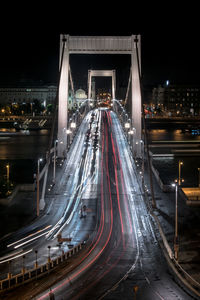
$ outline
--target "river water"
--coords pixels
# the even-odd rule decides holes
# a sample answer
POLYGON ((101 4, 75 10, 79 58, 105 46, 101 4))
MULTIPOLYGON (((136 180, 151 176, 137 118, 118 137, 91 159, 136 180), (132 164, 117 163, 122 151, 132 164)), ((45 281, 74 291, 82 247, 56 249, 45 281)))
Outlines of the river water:
MULTIPOLYGON (((190 133, 184 133, 180 130, 160 129, 153 129, 148 131, 148 137, 150 145, 156 144, 155 147, 150 148, 151 152, 155 155, 153 158, 153 163, 160 174, 161 179, 165 184, 169 184, 175 180, 178 176, 178 161, 183 160, 182 173, 182 178, 184 178, 184 182, 183 186, 198 186, 199 174, 198 167, 200 167, 200 136, 194 135, 190 133), (189 147, 193 152, 188 151, 188 147, 181 147, 184 143, 188 143, 189 147)), ((0 174, 6 177, 6 164, 9 163, 10 169, 10 179, 16 183, 29 183, 33 182, 33 174, 36 173, 37 163, 37 159, 45 156, 49 140, 50 131, 46 130, 32 131, 28 134, 16 134, 11 130, 15 134, 8 136, 4 136, 0 133, 0 174)), ((8 131, 8 129, 0 128, 0 132, 8 131)))
POLYGON ((178 169, 179 159, 183 162, 181 169, 181 178, 185 180, 181 185, 187 187, 198 186, 199 182, 199 173, 198 168, 200 168, 200 135, 196 135, 188 132, 184 133, 179 129, 176 130, 172 129, 153 129, 148 131, 148 138, 150 145, 151 152, 153 153, 153 164, 158 171, 160 175, 160 177, 164 184, 170 184, 174 182, 174 180, 178 178, 178 169))
POLYGON ((12 135, 4 136, 3 132, 8 132, 8 129, 0 128, 0 174, 6 177, 6 166, 9 162, 10 170, 10 179, 16 183, 29 183, 33 182, 33 175, 36 171, 37 163, 37 159, 41 157, 45 158, 49 140, 49 130, 45 130, 31 131, 26 134, 15 133, 15 131, 10 130, 11 134, 12 135))

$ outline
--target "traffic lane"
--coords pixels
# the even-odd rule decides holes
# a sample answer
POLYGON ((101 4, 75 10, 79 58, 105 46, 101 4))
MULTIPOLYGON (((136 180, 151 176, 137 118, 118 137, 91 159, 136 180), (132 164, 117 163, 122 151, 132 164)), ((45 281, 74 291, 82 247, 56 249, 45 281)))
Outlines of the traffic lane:
POLYGON ((161 251, 157 239, 156 239, 153 226, 149 217, 149 214, 146 208, 137 179, 134 177, 135 169, 133 168, 134 164, 131 160, 130 156, 128 153, 128 146, 118 120, 112 112, 113 116, 113 125, 116 127, 115 132, 118 137, 119 154, 124 165, 124 173, 126 182, 129 186, 129 190, 132 200, 132 204, 137 214, 136 218, 138 219, 137 228, 140 251, 140 258, 135 270, 128 275, 128 281, 123 281, 116 290, 106 296, 105 299, 117 299, 121 297, 128 299, 135 296, 134 288, 137 288, 137 299, 192 299, 180 286, 176 284, 169 272, 169 268, 161 251))
MULTIPOLYGON (((108 245, 109 244, 111 248, 108 254, 106 254, 106 259, 104 255, 103 254, 104 259, 101 265, 103 272, 99 278, 97 278, 97 282, 101 280, 110 272, 110 268, 114 269, 114 266, 118 265, 118 260, 123 252, 122 251, 119 247, 120 243, 119 236, 122 232, 121 227, 122 229, 120 215, 118 212, 118 217, 120 220, 116 222, 115 227, 115 231, 109 231, 109 235, 108 234, 108 232, 106 235, 107 239, 106 239, 107 246, 105 243, 105 239, 104 242, 105 248, 101 247, 104 246, 97 243, 97 241, 101 239, 94 240, 96 248, 92 247, 94 251, 94 259, 101 257, 101 253, 107 249, 108 245), (116 247, 117 262, 114 254, 113 256, 113 245, 115 246, 114 251, 116 247), (113 237, 112 243, 107 242, 108 241, 108 236, 114 236, 113 237), (108 263, 108 269, 104 272, 105 263, 105 259, 108 263), (115 236, 113 232, 117 233, 116 234, 115 236), (113 234, 111 235, 110 232, 111 232, 113 234)), ((111 156, 112 151, 108 151, 113 148, 112 147, 111 143, 106 143, 105 146, 106 151, 105 152, 105 158, 104 167, 102 168, 104 172, 100 172, 103 176, 101 187, 101 192, 102 190, 101 196, 102 194, 101 199, 107 197, 110 202, 110 197, 113 198, 114 215, 117 216, 118 209, 116 213, 116 207, 117 209, 118 207, 119 193, 116 199, 116 192, 114 193, 116 185, 115 179, 116 177, 114 174, 115 172, 113 168, 112 155, 111 156), (111 175, 112 179, 107 180, 107 178, 111 175), (115 193, 115 196, 111 195, 115 193), (110 165, 108 163, 109 161, 110 165)), ((98 238, 104 227, 103 224, 109 225, 108 224, 108 217, 105 216, 101 218, 100 227, 99 226, 100 229, 98 233, 98 238)), ((69 280, 68 280, 64 282, 65 288, 68 284, 69 286, 69 280)), ((115 277, 113 281, 112 275, 110 278, 112 282, 112 285, 115 281, 116 279, 115 277)), ((91 265, 92 264, 86 264, 88 270, 91 265)), ((77 275, 79 275, 80 277, 81 273, 79 271, 77 275)), ((122 243, 123 247, 122 248, 124 251, 124 243, 122 243)), ((121 267, 121 268, 124 267, 124 263, 121 267)), ((114 278, 114 276, 116 272, 114 272, 113 276, 114 278)), ((110 212, 110 217, 111 215, 111 210, 110 212)), ((109 281, 109 285, 111 284, 109 281)), ((106 140, 108 137, 107 135, 106 140)), ((117 274, 119 275, 118 271, 117 274)), ((101 202, 104 203, 104 201, 101 202)), ((92 288, 92 286, 89 287, 92 288)), ((95 284, 97 283, 96 281, 95 284)))
MULTIPOLYGON (((55 243, 47 242, 44 240, 44 236, 45 232, 41 234, 40 233, 36 236, 30 238, 31 241, 29 242, 30 246, 23 246, 29 240, 23 241, 19 241, 19 246, 21 242, 23 247, 24 255, 26 255, 26 259, 23 261, 16 261, 12 260, 12 266, 10 266, 12 273, 17 274, 21 268, 21 266, 25 261, 27 267, 33 267, 35 259, 35 250, 39 251, 38 252, 38 259, 40 263, 46 263, 47 259, 46 255, 48 246, 51 246, 52 255, 54 255, 56 251, 59 256, 60 254, 60 248, 56 247, 55 243), (37 237, 40 238, 40 241, 37 240, 37 237), (46 247, 43 245, 46 244, 46 247)), ((41 230, 41 226, 48 224, 54 219, 58 219, 63 213, 63 204, 61 208, 61 203, 66 203, 66 197, 59 197, 59 200, 54 202, 54 205, 52 206, 51 213, 48 213, 48 216, 45 215, 36 222, 30 226, 15 234, 18 236, 19 240, 23 239, 25 233, 31 232, 28 237, 33 234, 35 230, 39 232, 41 230), (45 220, 45 222, 42 221, 45 220)), ((8 269, 7 264, 3 268, 3 264, 0 264, 1 276, 5 276, 8 269)), ((78 147, 76 142, 75 147, 79 149, 79 157, 82 150, 80 146, 80 141, 78 141, 78 147)), ((10 237, 7 245, 12 244, 13 241, 10 237)), ((67 187, 71 188, 72 186, 70 182, 67 187)), ((17 243, 12 247, 15 249, 14 247, 18 247, 17 243)), ((82 137, 82 144, 83 146, 84 137, 82 137)), ((78 159, 78 154, 75 158, 78 159)), ((86 130, 84 123, 84 130, 86 130)), ((16 241, 16 235, 14 239, 16 241)), ((81 175, 78 179, 80 180, 81 175)), ((52 225, 47 225, 50 226, 52 225)), ((77 151, 76 152, 77 155, 77 151)), ((65 205, 66 208, 66 204, 65 205)))
MULTIPOLYGON (((112 206, 111 199, 110 188, 107 180, 103 180, 103 176, 107 176, 109 174, 104 175, 103 169, 105 168, 105 164, 102 158, 101 166, 102 170, 101 171, 101 187, 100 185, 101 193, 101 218, 99 228, 96 237, 93 241, 93 244, 87 255, 84 259, 78 270, 73 273, 68 275, 68 279, 62 282, 57 286, 52 289, 56 296, 63 295, 67 299, 72 297, 72 294, 70 294, 70 285, 74 280, 78 280, 75 282, 78 287, 79 282, 81 282, 80 275, 81 277, 83 273, 85 279, 85 270, 89 270, 91 266, 93 266, 95 261, 100 257, 102 253, 105 249, 110 239, 111 231, 112 233, 113 219, 112 206), (105 201, 105 197, 109 199, 108 201, 105 201), (66 293, 67 288, 67 295, 66 293)), ((38 298, 43 300, 48 295, 44 295, 38 298)), ((102 148, 104 153, 104 142, 102 148)), ((74 293, 72 288, 71 293, 74 293)))
MULTIPOLYGON (((107 182, 109 173, 109 178, 113 210, 113 227, 110 240, 101 257, 96 262, 90 272, 85 274, 79 280, 81 283, 79 288, 76 283, 75 294, 72 289, 70 293, 70 299, 77 299, 81 296, 81 299, 95 298, 99 296, 118 281, 121 279, 121 278, 135 261, 134 255, 135 243, 132 230, 131 231, 132 224, 130 224, 131 218, 127 217, 128 213, 127 209, 127 205, 122 205, 127 201, 123 198, 128 196, 125 193, 125 188, 117 181, 124 182, 120 177, 122 173, 116 174, 117 167, 116 162, 114 146, 111 135, 108 139, 108 132, 107 125, 105 125, 105 137, 107 141, 105 148, 105 157, 106 167, 104 170, 103 182, 107 182), (123 193, 119 192, 123 189, 123 193)), ((62 297, 64 293, 60 292, 59 296, 62 297)), ((108 194, 104 196, 108 199, 108 194)))
POLYGON ((122 172, 119 172, 120 166, 118 166, 117 161, 115 146, 110 134, 110 147, 107 142, 107 151, 109 154, 109 171, 111 180, 112 188, 113 216, 114 215, 112 236, 107 247, 104 252, 102 257, 98 261, 96 266, 94 266, 94 270, 87 278, 82 286, 87 287, 72 298, 77 300, 81 295, 81 299, 96 298, 100 296, 104 292, 111 287, 124 276, 127 271, 134 262, 137 255, 137 249, 134 248, 136 244, 133 235, 131 220, 128 212, 129 208, 127 205, 127 195, 125 191, 123 176, 122 172), (111 144, 112 146, 112 151, 110 151, 111 144))

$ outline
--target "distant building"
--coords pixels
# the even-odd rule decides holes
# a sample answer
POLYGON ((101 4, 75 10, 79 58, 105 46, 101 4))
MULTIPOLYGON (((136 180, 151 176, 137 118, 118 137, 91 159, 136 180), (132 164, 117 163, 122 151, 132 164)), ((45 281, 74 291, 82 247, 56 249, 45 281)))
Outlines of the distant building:
MULTIPOLYGON (((34 100, 38 100, 45 108, 48 104, 54 104, 57 92, 57 86, 53 85, 48 85, 50 86, 43 85, 45 86, 30 86, 4 87, 0 87, 0 105, 10 105, 16 103, 20 104, 25 103, 25 104, 29 103, 32 104, 34 100)), ((74 103, 73 95, 71 89, 69 89, 68 106, 70 110, 73 107, 74 103)))
POLYGON ((87 95, 85 91, 82 89, 78 89, 75 93, 75 98, 78 106, 80 106, 82 102, 86 100, 87 99, 87 95))
POLYGON ((57 91, 57 87, 52 85, 52 86, 29 87, 0 87, 0 104, 6 105, 5 104, 9 105, 13 103, 17 103, 21 104, 22 103, 31 103, 35 100, 41 101, 40 102, 45 108, 47 104, 50 104, 54 103, 57 91))
POLYGON ((111 94, 109 91, 108 93, 106 89, 98 89, 97 98, 98 101, 110 101, 111 99, 111 94))
POLYGON ((152 101, 156 107, 160 106, 161 109, 166 112, 173 115, 199 115, 200 113, 200 86, 192 85, 179 85, 171 84, 167 81, 166 84, 162 86, 160 84, 157 88, 153 88, 152 95, 152 101))

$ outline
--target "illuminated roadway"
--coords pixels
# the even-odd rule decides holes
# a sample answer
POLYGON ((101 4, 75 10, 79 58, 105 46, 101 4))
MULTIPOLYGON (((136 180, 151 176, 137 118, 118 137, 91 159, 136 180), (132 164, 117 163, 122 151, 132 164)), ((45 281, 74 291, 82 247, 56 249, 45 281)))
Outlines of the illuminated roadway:
POLYGON ((90 112, 82 123, 72 145, 72 148, 69 153, 69 158, 63 167, 57 179, 56 185, 49 196, 50 200, 49 205, 45 211, 45 213, 29 226, 23 228, 17 232, 1 239, 0 250, 0 274, 1 278, 6 278, 8 270, 8 260, 11 260, 10 270, 13 275, 19 273, 22 267, 22 256, 25 255, 25 267, 32 268, 35 262, 35 250, 37 250, 37 261, 39 265, 46 263, 48 258, 48 246, 51 246, 51 258, 60 255, 62 250, 67 251, 68 247, 66 243, 61 247, 58 247, 56 238, 58 231, 62 231, 64 237, 71 237, 74 245, 88 238, 88 234, 94 229, 94 218, 87 218, 87 224, 84 219, 80 219, 80 211, 82 203, 83 194, 90 184, 96 183, 98 175, 98 165, 95 164, 95 158, 98 153, 94 148, 87 149, 84 144, 91 114, 90 112), (84 230, 82 230, 82 223, 84 223, 84 230))
POLYGON ((65 179, 67 184, 64 190, 57 189, 66 196, 71 193, 67 202, 69 206, 70 200, 74 204, 63 213, 68 215, 59 214, 60 223, 56 222, 48 229, 49 233, 41 242, 37 241, 37 246, 40 246, 42 252, 42 244, 51 245, 56 253, 55 239, 56 233, 62 228, 63 236, 68 234, 72 237, 72 241, 88 240, 86 249, 73 260, 73 270, 63 275, 63 279, 53 284, 45 278, 38 287, 30 288, 25 295, 24 290, 23 298, 19 298, 19 294, 14 294, 6 299, 30 299, 37 295, 36 299, 49 299, 49 285, 57 300, 66 299, 134 299, 134 287, 138 288, 137 299, 191 299, 174 281, 168 271, 166 262, 158 245, 140 189, 135 172, 134 163, 130 155, 128 146, 118 119, 112 111, 105 109, 99 109, 95 114, 94 121, 90 124, 91 112, 86 119, 78 137, 79 141, 77 145, 78 159, 74 153, 74 160, 80 168, 75 168, 71 181, 65 179), (87 205, 87 218, 79 218, 80 205, 87 205), (94 144, 95 128, 98 135, 98 143, 94 144), (89 139, 86 142, 86 134, 89 127, 91 132, 89 139))

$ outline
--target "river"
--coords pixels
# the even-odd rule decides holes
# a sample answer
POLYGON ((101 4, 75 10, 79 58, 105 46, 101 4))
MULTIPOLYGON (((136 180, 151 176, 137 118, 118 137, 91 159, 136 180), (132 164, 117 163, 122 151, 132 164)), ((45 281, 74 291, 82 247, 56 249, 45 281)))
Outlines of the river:
MULTIPOLYGON (((154 147, 149 148, 154 155, 153 159, 153 163, 159 172, 162 180, 165 184, 169 184, 178 177, 178 161, 183 160, 182 173, 182 178, 184 178, 184 186, 198 186, 199 174, 198 167, 200 167, 200 136, 189 133, 184 133, 179 129, 153 129, 148 131, 148 136, 149 144, 154 147), (186 143, 189 144, 188 148, 181 145, 186 143), (194 152, 192 154, 189 149, 194 152), (170 148, 168 145, 172 144, 170 148)), ((0 135, 0 171, 1 175, 6 176, 6 164, 9 163, 10 169, 10 179, 16 183, 29 183, 33 182, 33 175, 36 171, 37 163, 37 159, 41 157, 45 157, 48 144, 50 131, 48 130, 40 130, 36 131, 32 131, 28 134, 15 134, 8 136, 4 136, 0 135)), ((1 134, 9 129, 0 128, 1 134)), ((11 130, 11 135, 15 131, 11 130)))

